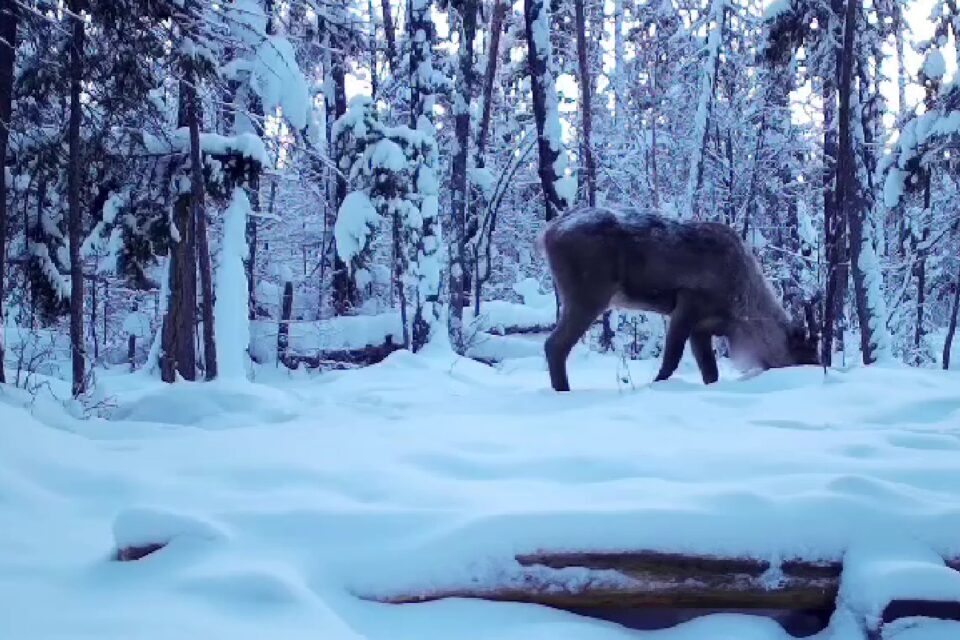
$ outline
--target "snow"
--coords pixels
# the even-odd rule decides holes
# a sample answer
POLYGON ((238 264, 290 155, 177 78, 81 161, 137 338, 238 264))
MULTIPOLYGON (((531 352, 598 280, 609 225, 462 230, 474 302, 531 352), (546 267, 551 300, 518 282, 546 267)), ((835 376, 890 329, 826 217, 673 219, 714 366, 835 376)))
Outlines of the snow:
POLYGON ((144 338, 150 336, 150 317, 144 312, 135 310, 128 313, 124 318, 122 325, 122 331, 125 336, 134 336, 138 338, 144 338))
POLYGON ((765 7, 763 14, 763 19, 766 21, 772 21, 793 9, 792 0, 774 0, 765 7))
MULTIPOLYGON (((270 167, 270 160, 263 142, 258 135, 250 133, 242 133, 235 136, 225 136, 213 133, 200 133, 200 149, 205 153, 217 155, 235 154, 256 161, 264 167, 270 167)), ((161 137, 143 134, 143 144, 147 152, 156 154, 165 153, 186 153, 190 147, 189 130, 184 127, 176 130, 168 136, 161 137)))
POLYGON ((248 317, 248 281, 244 262, 248 257, 246 230, 247 219, 251 211, 251 205, 243 188, 236 187, 233 191, 231 201, 224 214, 220 261, 216 276, 216 291, 214 311, 218 374, 219 379, 245 380, 247 375, 247 350, 250 340, 250 330, 248 317))
POLYGON ((880 626, 883 609, 893 600, 960 601, 960 572, 947 567, 940 556, 932 552, 929 548, 909 540, 889 540, 885 532, 872 532, 869 540, 853 544, 846 554, 839 598, 839 603, 864 619, 870 627, 880 626))
POLYGON ((366 248, 368 240, 379 224, 381 219, 367 195, 359 190, 347 195, 341 205, 335 222, 334 233, 337 253, 345 263, 352 267, 352 261, 366 248))
POLYGON ((231 4, 227 5, 225 13, 231 30, 234 36, 247 45, 255 45, 259 43, 266 37, 267 25, 267 17, 259 0, 232 0, 231 4))
MULTIPOLYGON (((291 322, 289 326, 289 354, 310 356, 323 352, 362 349, 366 347, 383 345, 389 335, 395 345, 402 343, 402 328, 400 315, 398 311, 373 315, 351 316, 340 316, 318 321, 291 322)), ((277 325, 275 321, 255 321, 252 325, 251 353, 256 360, 262 362, 272 362, 275 357, 277 338, 277 325)))
POLYGON ((400 172, 407 168, 408 165, 406 156, 401 147, 395 142, 389 139, 382 139, 373 145, 370 157, 370 167, 377 169, 383 169, 395 172, 400 172))
POLYGON ((552 294, 548 294, 531 302, 523 304, 500 300, 485 301, 481 304, 480 313, 474 322, 474 308, 465 309, 465 322, 472 323, 475 328, 494 333, 503 333, 506 328, 514 328, 530 330, 552 326, 556 320, 556 304, 552 294))
POLYGON ((942 52, 939 48, 931 48, 928 52, 924 59, 922 67, 922 71, 925 76, 931 80, 940 81, 946 75, 946 62, 942 52))
POLYGON ((304 129, 307 125, 311 107, 311 101, 307 83, 297 64, 293 47, 287 39, 281 36, 269 36, 257 48, 252 70, 251 85, 260 97, 264 107, 269 112, 281 107, 284 116, 296 130, 304 129))
POLYGON ((556 308, 556 301, 553 293, 545 293, 541 292, 540 284, 536 278, 526 278, 514 284, 513 289, 523 300, 524 304, 538 308, 551 308, 552 310, 556 308))
MULTIPOLYGON (((884 365, 828 373, 816 367, 775 370, 751 377, 738 376, 722 361, 721 382, 705 388, 691 360, 685 358, 675 380, 649 385, 659 362, 629 361, 633 388, 616 377, 620 360, 576 348, 570 364, 573 393, 550 392, 542 356, 517 358, 495 370, 431 345, 418 356, 402 351, 367 369, 312 375, 259 366, 256 384, 160 383, 145 376, 105 372, 99 381, 116 406, 106 417, 77 421, 55 403, 29 405, 12 392, 0 394, 0 627, 0 637, 40 640, 74 637, 166 639, 173 637, 253 638, 482 639, 501 638, 699 640, 788 640, 785 632, 771 620, 741 615, 713 615, 658 632, 633 632, 610 623, 535 606, 460 600, 401 606, 377 605, 356 597, 468 584, 507 585, 521 576, 513 554, 541 549, 635 549, 749 555, 764 558, 847 558, 842 606, 822 640, 863 640, 853 612, 868 614, 891 597, 960 597, 957 575, 938 565, 940 556, 959 554, 960 379, 955 373, 884 365), (111 562, 117 547, 165 542, 168 546, 134 563, 111 562)), ((957 638, 955 622, 900 621, 883 637, 913 640, 957 638)), ((582 579, 576 570, 565 572, 565 581, 582 579)))

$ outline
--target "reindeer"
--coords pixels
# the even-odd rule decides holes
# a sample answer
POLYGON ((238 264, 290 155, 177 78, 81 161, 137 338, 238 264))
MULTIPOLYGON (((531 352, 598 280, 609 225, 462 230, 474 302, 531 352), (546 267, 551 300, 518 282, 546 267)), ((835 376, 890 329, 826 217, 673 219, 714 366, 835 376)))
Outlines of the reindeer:
POLYGON ((560 303, 559 321, 544 345, 552 386, 557 392, 570 390, 565 364, 572 347, 604 310, 618 308, 653 312, 670 316, 661 367, 654 381, 666 380, 675 372, 688 339, 705 385, 718 380, 718 369, 712 346, 712 336, 726 336, 732 357, 739 365, 764 369, 818 363, 817 330, 810 315, 806 326, 790 321, 754 258, 735 232, 724 224, 708 222, 679 222, 640 210, 589 207, 573 210, 549 223, 541 238, 560 303))

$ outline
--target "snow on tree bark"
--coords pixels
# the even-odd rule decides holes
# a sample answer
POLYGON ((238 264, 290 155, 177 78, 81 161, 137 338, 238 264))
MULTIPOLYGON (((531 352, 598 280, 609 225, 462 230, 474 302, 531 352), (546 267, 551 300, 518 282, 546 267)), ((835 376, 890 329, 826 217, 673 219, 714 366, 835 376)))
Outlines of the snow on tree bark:
POLYGON ((563 147, 552 59, 552 46, 550 40, 550 19, 549 6, 545 0, 524 0, 524 12, 532 102, 538 137, 539 165, 538 171, 544 195, 546 221, 550 221, 573 202, 575 198, 576 183, 566 172, 568 165, 567 155, 563 147))
MULTIPOLYGON (((339 316, 347 313, 359 302, 356 284, 353 279, 345 261, 339 254, 335 254, 332 285, 333 291, 333 306, 335 311, 339 316)), ((346 76, 345 61, 339 56, 331 56, 330 74, 333 86, 333 101, 331 113, 336 120, 345 114, 347 109, 346 92, 346 76)), ((346 177, 339 173, 334 177, 335 184, 334 188, 333 211, 339 210, 347 194, 347 182, 346 177)))
POLYGON ((856 0, 847 0, 844 15, 844 34, 840 62, 840 74, 838 120, 839 144, 836 173, 837 215, 843 218, 849 227, 851 262, 854 283, 856 308, 861 327, 861 339, 862 357, 865 364, 871 364, 876 358, 874 351, 875 344, 871 339, 871 314, 866 298, 865 276, 859 261, 864 244, 863 228, 865 211, 857 182, 857 169, 855 156, 853 126, 856 113, 855 105, 850 104, 855 100, 854 81, 854 42, 857 38, 856 13, 856 0))
POLYGON ((421 349, 429 340, 432 328, 440 316, 440 256, 441 244, 439 210, 439 186, 436 173, 437 155, 433 114, 438 78, 432 63, 434 36, 432 13, 432 0, 409 0, 408 35, 410 44, 409 71, 411 94, 410 128, 420 134, 424 141, 429 141, 413 175, 413 199, 408 200, 402 213, 404 234, 410 238, 407 277, 414 285, 413 314, 410 320, 410 348, 415 352, 421 349))
POLYGON ((452 223, 448 243, 450 249, 449 282, 450 295, 448 321, 448 329, 451 345, 462 354, 466 347, 463 334, 463 311, 469 301, 469 275, 473 270, 468 251, 468 229, 476 226, 476 213, 473 207, 468 207, 468 164, 471 136, 471 104, 475 82, 474 40, 476 35, 479 7, 476 0, 454 0, 453 5, 459 16, 459 33, 458 73, 452 96, 456 145, 451 163, 451 217, 452 223))
POLYGON ((246 380, 247 353, 250 337, 247 295, 247 276, 244 263, 248 254, 246 235, 246 223, 251 211, 251 203, 242 187, 234 187, 229 206, 224 213, 220 260, 217 273, 215 311, 217 363, 219 378, 231 380, 246 380))
MULTIPOLYGON (((841 120, 841 158, 847 175, 844 181, 844 192, 839 195, 849 226, 850 258, 856 310, 860 327, 862 359, 865 365, 889 357, 890 342, 886 326, 887 313, 883 290, 883 278, 879 260, 875 247, 876 187, 873 180, 877 164, 875 154, 880 114, 874 113, 874 107, 867 103, 869 87, 866 75, 869 66, 859 53, 862 47, 854 47, 855 60, 850 61, 851 68, 843 72, 851 74, 850 82, 854 82, 853 71, 858 71, 856 87, 849 87, 848 124, 845 131, 841 120)), ((848 31, 857 29, 857 12, 848 5, 846 18, 848 31)))

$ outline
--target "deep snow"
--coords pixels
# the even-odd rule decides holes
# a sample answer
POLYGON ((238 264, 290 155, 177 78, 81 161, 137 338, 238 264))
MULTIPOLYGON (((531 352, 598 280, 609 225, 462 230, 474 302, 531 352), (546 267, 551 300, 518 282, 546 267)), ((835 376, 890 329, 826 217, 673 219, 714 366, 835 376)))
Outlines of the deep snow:
MULTIPOLYGON (((432 346, 421 356, 398 351, 380 365, 356 371, 309 374, 267 367, 256 368, 258 383, 183 383, 168 387, 141 374, 102 375, 99 383, 114 406, 107 419, 77 420, 43 396, 33 405, 13 389, 0 395, 0 638, 191 638, 548 639, 769 640, 788 636, 771 620, 737 615, 710 616, 662 632, 641 632, 536 606, 463 601, 397 606, 365 602, 353 596, 507 580, 518 570, 512 555, 542 549, 654 549, 755 555, 765 558, 838 556, 848 549, 871 549, 870 541, 908 540, 913 547, 878 564, 868 551, 845 585, 872 584, 850 608, 867 611, 918 576, 919 586, 951 593, 956 581, 916 564, 925 554, 960 555, 960 383, 956 373, 889 366, 828 372, 811 366, 747 376, 724 368, 719 384, 703 388, 693 364, 685 360, 676 379, 650 386, 658 362, 629 362, 579 351, 571 361, 572 394, 550 392, 541 357, 520 358, 493 369, 432 346), (169 547, 136 563, 110 562, 115 546, 170 541, 169 547)), ((916 621, 891 627, 899 640, 960 638, 960 624, 916 621)), ((839 614, 822 639, 860 640, 857 627, 839 614)))

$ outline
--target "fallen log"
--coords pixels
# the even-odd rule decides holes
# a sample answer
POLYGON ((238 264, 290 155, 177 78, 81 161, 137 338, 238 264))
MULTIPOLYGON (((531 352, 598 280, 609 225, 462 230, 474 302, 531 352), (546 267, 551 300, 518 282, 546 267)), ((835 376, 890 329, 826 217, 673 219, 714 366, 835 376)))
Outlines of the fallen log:
MULTIPOLYGON (((374 597, 368 599, 395 604, 416 603, 456 597, 538 604, 567 610, 598 608, 643 609, 766 610, 830 612, 834 609, 843 567, 841 559, 813 560, 790 558, 776 564, 757 558, 683 554, 652 551, 629 551, 625 552, 540 552, 515 556, 516 566, 505 569, 503 579, 494 584, 476 584, 374 597)), ((946 561, 955 570, 960 563, 956 559, 946 561)))
POLYGON ((313 369, 346 369, 367 366, 379 363, 392 353, 403 348, 402 344, 394 343, 392 335, 386 335, 384 343, 356 349, 328 350, 318 352, 311 354, 300 354, 289 351, 282 355, 281 361, 287 368, 296 369, 301 365, 313 369))

